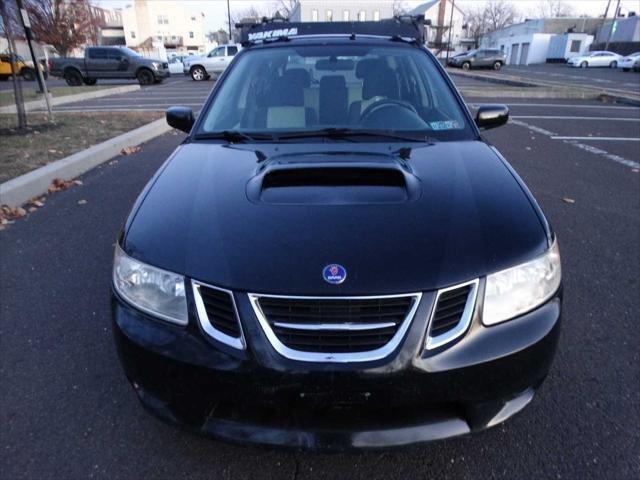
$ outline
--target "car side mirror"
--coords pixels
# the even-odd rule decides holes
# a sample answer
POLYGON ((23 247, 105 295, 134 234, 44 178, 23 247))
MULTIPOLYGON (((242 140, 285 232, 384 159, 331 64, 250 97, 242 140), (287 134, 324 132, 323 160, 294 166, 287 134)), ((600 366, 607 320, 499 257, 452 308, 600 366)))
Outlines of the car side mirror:
POLYGON ((509 116, 509 108, 505 105, 496 104, 492 105, 481 105, 477 112, 475 122, 478 127, 482 129, 489 129, 501 126, 507 123, 509 116))
POLYGON ((179 106, 171 107, 166 111, 166 122, 172 127, 185 132, 189 133, 195 121, 192 109, 187 107, 179 106))

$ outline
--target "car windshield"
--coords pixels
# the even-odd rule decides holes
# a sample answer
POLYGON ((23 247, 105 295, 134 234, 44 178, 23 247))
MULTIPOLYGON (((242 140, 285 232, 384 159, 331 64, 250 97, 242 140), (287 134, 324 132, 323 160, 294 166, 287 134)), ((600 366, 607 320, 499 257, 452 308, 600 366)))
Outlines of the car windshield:
POLYGON ((203 116, 196 138, 222 132, 261 133, 280 138, 304 138, 315 133, 319 136, 330 131, 356 136, 359 132, 374 140, 373 132, 417 134, 417 138, 427 137, 438 140, 454 140, 475 138, 460 104, 449 86, 431 58, 422 50, 407 46, 343 45, 302 45, 297 46, 257 48, 242 54, 229 72, 203 116))
POLYGON ((134 57, 138 57, 140 56, 138 53, 131 49, 126 47, 121 47, 121 51, 125 53, 128 56, 134 57))

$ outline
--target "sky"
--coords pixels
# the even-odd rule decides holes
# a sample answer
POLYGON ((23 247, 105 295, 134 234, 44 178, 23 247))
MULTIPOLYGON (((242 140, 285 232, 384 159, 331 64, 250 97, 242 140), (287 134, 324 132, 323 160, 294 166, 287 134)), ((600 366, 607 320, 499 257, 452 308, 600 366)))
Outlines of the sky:
MULTIPOLYGON (((184 4, 186 9, 193 11, 202 11, 205 15, 206 31, 227 28, 227 0, 174 0, 184 4)), ((607 0, 563 0, 571 8, 577 16, 582 15, 596 16, 603 15, 607 4, 607 0)), ((246 10, 253 6, 262 12, 270 11, 278 4, 278 0, 229 0, 232 12, 246 10)), ((510 0, 525 16, 534 12, 541 0, 510 0)), ((122 8, 132 4, 134 0, 100 0, 96 3, 106 8, 122 8)), ((621 0, 622 11, 633 10, 640 14, 640 0, 621 0)), ((456 4, 464 10, 466 7, 485 4, 487 0, 456 0, 456 4)), ((401 3, 409 10, 427 0, 406 0, 401 3)), ((331 4, 338 6, 342 4, 340 0, 325 0, 328 8, 331 4)), ((612 0, 608 16, 612 15, 617 0, 612 0)), ((366 4, 368 0, 356 0, 366 4)))

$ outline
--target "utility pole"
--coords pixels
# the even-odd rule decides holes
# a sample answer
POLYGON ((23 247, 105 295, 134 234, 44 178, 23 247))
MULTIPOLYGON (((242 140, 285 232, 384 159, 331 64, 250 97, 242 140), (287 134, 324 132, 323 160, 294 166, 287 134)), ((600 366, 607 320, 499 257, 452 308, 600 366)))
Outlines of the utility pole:
POLYGON ((233 42, 232 37, 231 25, 230 6, 230 0, 227 0, 228 19, 229 38, 229 42, 233 42))
POLYGON ((453 25, 453 16, 455 5, 455 0, 452 0, 452 2, 450 20, 448 39, 447 46, 446 58, 445 65, 448 63, 450 46, 451 46, 451 40, 453 25))
POLYGON ((39 93, 43 93, 45 100, 50 120, 54 119, 49 95, 39 62, 38 61, 35 54, 32 42, 33 38, 30 21, 27 12, 24 8, 22 0, 16 0, 20 15, 19 16, 24 30, 37 78, 39 87, 39 93))
POLYGON ((611 39, 617 25, 617 18, 619 13, 620 1, 621 0, 617 0, 616 8, 614 12, 614 19, 609 30, 606 44, 604 50, 608 50, 611 39))
MULTIPOLYGON (((602 31, 607 18, 607 17, 611 2, 611 0, 608 0, 607 3, 607 7, 606 5, 605 11, 600 27, 601 31, 602 31)), ((593 41, 595 42, 598 40, 597 38, 593 41)))

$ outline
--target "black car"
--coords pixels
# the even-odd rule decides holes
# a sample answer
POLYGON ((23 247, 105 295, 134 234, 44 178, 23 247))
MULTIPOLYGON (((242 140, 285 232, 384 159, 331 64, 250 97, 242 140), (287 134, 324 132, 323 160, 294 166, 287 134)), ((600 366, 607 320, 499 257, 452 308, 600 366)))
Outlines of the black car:
POLYGON ((144 406, 159 417, 218 438, 310 449, 374 448, 402 445, 462 435, 497 425, 527 406, 548 373, 558 338, 561 313, 561 270, 557 240, 531 193, 500 153, 482 138, 479 130, 505 124, 509 110, 498 105, 480 107, 474 120, 438 60, 424 48, 414 21, 397 19, 370 23, 321 24, 265 23, 245 28, 245 47, 217 82, 197 119, 185 106, 168 110, 168 123, 189 133, 141 193, 120 235, 114 259, 112 310, 115 337, 124 371, 144 406))

